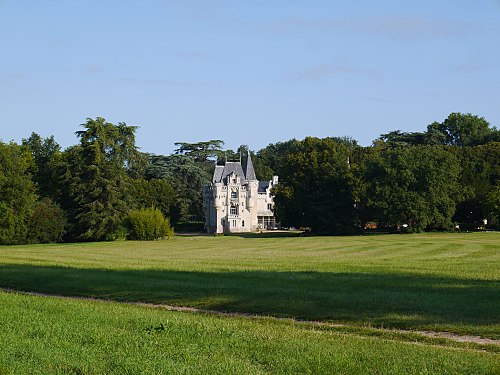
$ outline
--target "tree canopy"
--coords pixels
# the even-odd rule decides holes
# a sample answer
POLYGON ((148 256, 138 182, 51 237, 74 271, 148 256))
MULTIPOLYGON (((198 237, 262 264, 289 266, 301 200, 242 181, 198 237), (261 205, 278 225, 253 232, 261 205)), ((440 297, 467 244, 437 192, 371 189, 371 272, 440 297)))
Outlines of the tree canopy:
POLYGON ((138 127, 121 122, 113 124, 100 117, 88 118, 76 135, 79 142, 63 150, 52 136, 45 138, 34 132, 20 144, 0 142, 0 244, 65 241, 98 241, 129 237, 145 239, 162 237, 167 229, 170 237, 173 225, 198 224, 204 220, 202 196, 203 187, 210 182, 216 164, 224 164, 226 160, 246 162, 247 154, 251 155, 257 178, 266 181, 278 174, 280 183, 272 189, 277 219, 283 226, 305 228, 319 234, 342 234, 360 230, 370 223, 375 223, 384 230, 414 231, 431 230, 450 230, 457 225, 465 231, 481 227, 500 229, 500 132, 482 117, 470 114, 451 113, 445 120, 433 122, 422 132, 404 132, 396 129, 383 134, 368 147, 361 147, 351 137, 337 137, 293 139, 269 145, 257 151, 251 150, 248 145, 241 145, 236 151, 224 149, 223 140, 211 140, 192 143, 178 141, 173 155, 155 155, 140 153, 135 138, 138 127))
POLYGON ((380 148, 368 153, 362 162, 361 170, 364 189, 362 196, 362 204, 374 209, 374 218, 383 224, 400 229, 402 227, 410 231, 421 231, 425 229, 452 229, 452 219, 456 205, 460 200, 461 196, 458 182, 460 170, 458 161, 454 154, 437 146, 413 146, 405 148, 380 148))
POLYGON ((85 130, 77 131, 76 135, 80 138, 80 145, 71 150, 75 154, 68 161, 69 174, 67 184, 68 190, 74 203, 72 221, 73 219, 72 234, 78 240, 108 240, 117 238, 121 236, 121 224, 128 210, 127 197, 127 190, 131 187, 128 172, 134 169, 135 162, 139 159, 138 150, 135 144, 135 126, 128 126, 124 123, 114 124, 108 122, 103 118, 99 117, 94 120, 89 118, 82 126, 85 130))
POLYGON ((35 208, 35 203, 37 198, 35 185, 31 178, 30 171, 34 170, 34 160, 28 148, 20 146, 14 143, 7 144, 0 142, 0 244, 13 244, 26 242, 28 239, 28 222, 35 208))
POLYGON ((492 131, 488 122, 483 118, 472 114, 452 113, 442 122, 434 122, 427 127, 427 133, 431 133, 435 132, 441 134, 443 138, 444 144, 460 146, 472 146, 484 143, 488 136, 492 131))
POLYGON ((331 138, 322 139, 307 137, 302 141, 294 143, 293 151, 289 151, 286 155, 286 162, 281 169, 280 182, 274 190, 277 217, 285 226, 308 227, 317 232, 324 233, 345 233, 352 232, 355 212, 354 211, 353 182, 349 164, 349 152, 347 146, 343 143, 331 138))
POLYGON ((184 155, 194 158, 195 161, 200 162, 204 162, 212 159, 216 160, 223 156, 223 152, 222 148, 225 143, 221 140, 210 140, 206 141, 194 143, 180 142, 174 143, 178 148, 174 150, 175 154, 184 155))

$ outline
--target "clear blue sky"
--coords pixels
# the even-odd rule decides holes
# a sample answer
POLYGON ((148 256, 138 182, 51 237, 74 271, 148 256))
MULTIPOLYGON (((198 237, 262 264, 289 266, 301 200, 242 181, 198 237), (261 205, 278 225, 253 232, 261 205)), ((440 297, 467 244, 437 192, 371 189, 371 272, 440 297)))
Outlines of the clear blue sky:
POLYGON ((126 0, 0 0, 0 140, 19 142, 33 131, 45 136, 53 135, 63 147, 78 143, 74 133, 87 118, 101 116, 114 123, 121 121, 138 126, 137 143, 143 151, 166 154, 173 152, 175 141, 224 140, 229 149, 245 143, 255 150, 275 142, 308 136, 351 136, 365 146, 381 134, 392 130, 423 131, 428 123, 443 120, 451 112, 469 112, 485 117, 492 125, 500 127, 500 0, 362 0, 344 1, 324 0, 180 1, 126 0))

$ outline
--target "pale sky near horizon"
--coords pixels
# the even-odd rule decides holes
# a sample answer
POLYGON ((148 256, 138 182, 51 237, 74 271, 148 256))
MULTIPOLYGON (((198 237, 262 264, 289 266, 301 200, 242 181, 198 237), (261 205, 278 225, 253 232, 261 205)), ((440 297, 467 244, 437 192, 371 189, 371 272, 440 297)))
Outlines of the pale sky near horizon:
POLYGON ((45 137, 52 135, 64 148, 78 142, 74 134, 87 117, 103 117, 112 123, 122 122, 139 126, 136 143, 145 153, 170 154, 176 141, 193 142, 221 138, 229 149, 245 144, 256 151, 270 143, 308 136, 350 136, 367 146, 381 134, 393 130, 424 131, 428 123, 444 120, 450 112, 472 113, 485 117, 493 126, 500 127, 500 0, 421 0, 417 1, 383 0, 324 1, 318 0, 189 1, 117 0, 0 0, 0 140, 20 142, 34 131, 45 137))

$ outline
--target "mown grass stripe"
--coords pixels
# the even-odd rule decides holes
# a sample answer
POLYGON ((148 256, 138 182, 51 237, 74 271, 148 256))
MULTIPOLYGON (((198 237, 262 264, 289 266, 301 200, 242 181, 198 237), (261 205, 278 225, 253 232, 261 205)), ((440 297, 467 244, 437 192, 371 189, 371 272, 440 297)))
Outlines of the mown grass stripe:
POLYGON ((168 311, 108 302, 31 296, 0 292, 0 364, 0 373, 26 374, 51 373, 109 374, 138 373, 223 373, 246 374, 283 373, 344 373, 355 374, 378 373, 409 374, 460 374, 464 373, 485 374, 499 372, 498 355, 490 352, 480 352, 473 347, 441 347, 439 340, 427 343, 407 341, 403 334, 374 332, 367 328, 363 332, 354 327, 327 327, 270 318, 248 318, 168 311))
MULTIPOLYGON (((467 343, 478 344, 477 348, 494 352, 500 352, 500 340, 489 339, 478 336, 466 335, 459 335, 448 332, 424 331, 411 331, 379 328, 375 327, 364 327, 349 325, 345 323, 338 323, 302 320, 290 318, 280 318, 269 316, 265 316, 265 318, 280 321, 294 322, 302 324, 306 326, 311 325, 316 328, 338 328, 349 329, 349 334, 356 332, 370 332, 372 336, 377 336, 381 337, 387 334, 392 335, 397 334, 401 336, 406 336, 411 337, 410 341, 414 342, 416 337, 420 336, 424 336, 430 338, 443 339, 447 340, 439 342, 441 346, 446 346, 441 343, 449 341, 457 343, 467 343)), ((239 317, 257 319, 263 318, 263 316, 244 312, 227 312, 190 307, 140 302, 119 302, 112 300, 101 299, 88 297, 70 296, 66 296, 10 289, 0 288, 0 292, 11 293, 23 295, 54 298, 59 299, 80 300, 113 303, 123 303, 125 304, 172 311, 214 315, 226 317, 239 317)), ((429 342, 424 340, 420 337, 420 341, 429 342)))

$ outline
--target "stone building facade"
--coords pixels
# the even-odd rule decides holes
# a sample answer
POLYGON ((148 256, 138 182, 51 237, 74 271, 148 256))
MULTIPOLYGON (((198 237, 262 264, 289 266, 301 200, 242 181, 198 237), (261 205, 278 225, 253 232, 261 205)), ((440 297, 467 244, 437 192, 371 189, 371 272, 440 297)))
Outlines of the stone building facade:
POLYGON ((274 204, 270 191, 272 187, 278 183, 278 176, 273 176, 271 181, 257 181, 250 154, 249 152, 244 172, 241 162, 226 162, 224 166, 216 166, 211 183, 204 188, 203 195, 203 204, 205 216, 205 226, 208 233, 231 233, 252 232, 264 229, 271 229, 275 227, 274 204))

